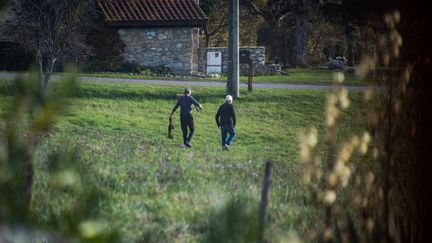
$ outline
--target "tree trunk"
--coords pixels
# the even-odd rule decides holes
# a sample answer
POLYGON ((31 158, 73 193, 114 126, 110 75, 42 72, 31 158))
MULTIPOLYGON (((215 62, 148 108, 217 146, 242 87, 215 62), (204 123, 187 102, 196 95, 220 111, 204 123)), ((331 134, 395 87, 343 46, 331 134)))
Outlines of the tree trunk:
POLYGON ((38 66, 38 74, 40 89, 43 90, 43 58, 39 49, 38 51, 37 49, 36 54, 36 62, 38 66))
POLYGON ((297 17, 295 27, 295 38, 294 55, 292 64, 296 66, 304 67, 307 66, 307 52, 308 48, 307 48, 309 36, 309 18, 307 14, 303 14, 298 16, 297 17))
POLYGON ((43 76, 42 83, 42 92, 46 90, 48 87, 49 81, 54 70, 54 68, 57 58, 53 57, 48 57, 45 64, 42 68, 44 71, 42 75, 43 76))
POLYGON ((206 25, 204 29, 205 39, 205 47, 208 48, 209 46, 211 34, 210 34, 207 26, 206 25))

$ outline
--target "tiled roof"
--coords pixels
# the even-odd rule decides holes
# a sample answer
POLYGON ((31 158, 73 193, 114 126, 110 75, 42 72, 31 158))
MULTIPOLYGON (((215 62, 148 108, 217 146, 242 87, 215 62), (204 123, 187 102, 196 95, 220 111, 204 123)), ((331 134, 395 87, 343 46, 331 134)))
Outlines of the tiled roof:
POLYGON ((197 3, 193 0, 97 0, 97 3, 103 14, 106 24, 112 26, 151 26, 172 25, 195 26, 203 26, 206 22, 206 16, 197 3))

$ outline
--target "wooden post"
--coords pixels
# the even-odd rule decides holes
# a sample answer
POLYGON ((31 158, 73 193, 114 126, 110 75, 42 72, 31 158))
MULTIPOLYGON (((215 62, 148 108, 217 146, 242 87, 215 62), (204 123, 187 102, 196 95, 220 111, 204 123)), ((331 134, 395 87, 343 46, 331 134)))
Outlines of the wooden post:
POLYGON ((251 92, 252 92, 252 86, 253 70, 253 63, 251 59, 248 64, 248 91, 251 92))
POLYGON ((268 161, 267 163, 266 161, 265 171, 265 175, 263 183, 263 187, 262 192, 260 205, 259 212, 258 233, 257 243, 262 243, 266 241, 264 241, 265 225, 267 217, 267 209, 269 198, 270 187, 272 182, 272 163, 268 161))

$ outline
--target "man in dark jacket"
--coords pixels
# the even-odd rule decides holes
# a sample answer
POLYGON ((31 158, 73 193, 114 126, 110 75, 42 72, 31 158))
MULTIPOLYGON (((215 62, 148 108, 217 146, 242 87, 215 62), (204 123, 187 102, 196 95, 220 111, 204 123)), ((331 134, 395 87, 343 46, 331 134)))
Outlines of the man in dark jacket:
POLYGON ((220 106, 217 112, 215 117, 217 125, 221 128, 222 142, 222 149, 225 150, 229 150, 229 147, 235 138, 236 134, 235 132, 236 120, 236 116, 233 105, 232 104, 233 99, 231 95, 227 95, 225 99, 226 102, 220 106), (227 133, 231 134, 230 135, 227 140, 227 133))
POLYGON ((197 109, 202 110, 202 105, 195 100, 191 95, 191 89, 185 88, 183 96, 178 99, 176 104, 172 110, 170 114, 170 120, 175 112, 179 106, 180 108, 180 120, 183 137, 184 146, 191 147, 193 146, 190 143, 192 138, 194 134, 194 123, 192 113, 192 105, 194 105, 197 109), (189 136, 188 133, 188 127, 189 129, 189 136))

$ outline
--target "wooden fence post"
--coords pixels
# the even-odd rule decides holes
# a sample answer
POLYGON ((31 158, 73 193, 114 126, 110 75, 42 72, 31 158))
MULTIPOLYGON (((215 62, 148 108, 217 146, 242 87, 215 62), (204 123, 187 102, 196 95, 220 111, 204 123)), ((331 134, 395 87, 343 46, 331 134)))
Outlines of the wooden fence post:
POLYGON ((252 92, 252 86, 253 70, 253 64, 251 59, 248 64, 248 91, 251 92, 252 92))

